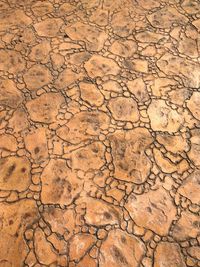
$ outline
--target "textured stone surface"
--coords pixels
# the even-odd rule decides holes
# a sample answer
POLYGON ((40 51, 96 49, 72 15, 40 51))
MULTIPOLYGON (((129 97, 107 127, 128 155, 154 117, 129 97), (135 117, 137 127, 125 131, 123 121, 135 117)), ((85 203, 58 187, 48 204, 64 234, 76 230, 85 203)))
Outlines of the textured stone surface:
POLYGON ((187 267, 199 267, 200 217, 200 170, 200 55, 200 0, 72 0, 68 1, 50 0, 1 0, 0 5, 0 267, 187 267))
POLYGON ((168 192, 164 188, 160 187, 156 190, 152 191, 139 196, 133 194, 129 197, 125 206, 130 213, 131 216, 136 223, 138 225, 145 228, 153 231, 160 235, 167 235, 172 222, 175 218, 176 213, 176 209, 173 203, 173 201, 168 192))

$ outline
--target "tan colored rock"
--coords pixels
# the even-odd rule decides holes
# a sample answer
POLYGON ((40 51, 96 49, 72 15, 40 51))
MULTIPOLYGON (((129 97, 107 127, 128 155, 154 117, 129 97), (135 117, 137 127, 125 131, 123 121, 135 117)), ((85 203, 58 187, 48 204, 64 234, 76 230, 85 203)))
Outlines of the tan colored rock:
POLYGON ((128 37, 132 32, 135 28, 135 22, 131 18, 126 10, 120 9, 122 10, 116 13, 112 16, 111 26, 115 35, 122 37, 128 37))
POLYGON ((48 151, 47 143, 46 132, 44 128, 39 128, 28 134, 24 137, 25 146, 27 150, 31 153, 31 156, 36 163, 40 163, 46 160, 48 157, 49 156, 48 151))
POLYGON ((31 51, 29 55, 30 60, 33 61, 44 63, 44 64, 48 62, 49 60, 49 54, 51 50, 51 47, 49 41, 46 41, 46 40, 32 47, 31 51))
POLYGON ((158 99, 154 99, 156 100, 152 100, 147 110, 151 123, 151 126, 154 131, 163 131, 171 133, 177 132, 181 127, 184 121, 184 117, 175 110, 168 106, 164 100, 158 99))
POLYGON ((66 160, 62 159, 51 159, 48 164, 44 169, 41 176, 42 185, 41 200, 44 204, 54 204, 67 205, 71 204, 74 199, 78 196, 82 189, 82 186, 83 182, 75 176, 77 175, 71 171, 66 162, 66 160))
POLYGON ((147 178, 149 174, 151 167, 151 163, 147 156, 146 157, 145 151, 153 141, 153 139, 150 133, 147 129, 143 128, 135 128, 137 129, 127 131, 119 130, 109 136, 111 143, 113 161, 114 167, 115 165, 114 175, 117 179, 132 182, 138 184, 143 183, 147 178))
POLYGON ((53 67, 53 69, 58 69, 62 67, 65 61, 64 56, 61 55, 57 53, 52 53, 51 55, 51 59, 53 67))
POLYGON ((154 148, 153 151, 154 156, 155 160, 155 161, 159 167, 162 171, 162 172, 166 173, 170 173, 177 172, 180 174, 181 174, 189 169, 190 167, 187 161, 187 160, 181 158, 177 158, 174 163, 169 157, 168 157, 162 153, 159 149, 154 148))
POLYGON ((137 103, 136 101, 130 98, 122 97, 115 97, 117 98, 112 98, 108 103, 108 108, 112 114, 112 115, 116 120, 125 121, 137 122, 139 119, 139 113, 137 103))
POLYGON ((93 170, 91 171, 98 170, 106 163, 105 160, 105 146, 100 142, 94 142, 84 147, 78 149, 72 152, 70 158, 71 163, 70 163, 72 170, 81 170, 86 171, 93 170))
POLYGON ((148 92, 146 86, 146 85, 143 80, 142 78, 137 78, 133 80, 127 82, 127 86, 130 92, 136 97, 139 102, 145 102, 149 100, 149 97, 148 92))
POLYGON ((23 71, 24 70, 26 65, 25 62, 24 58, 22 56, 19 52, 12 50, 0 49, 0 70, 9 72, 10 73, 14 74, 18 74, 18 73, 23 71))
POLYGON ((59 11, 58 11, 60 16, 63 16, 71 14, 72 12, 76 10, 76 6, 73 5, 69 3, 64 3, 59 6, 59 11))
POLYGON ((177 85, 177 82, 175 80, 167 78, 156 78, 152 81, 152 85, 150 87, 152 91, 153 95, 157 96, 161 96, 166 95, 170 90, 171 92, 171 86, 177 85))
POLYGON ((187 152, 189 149, 189 145, 187 141, 184 137, 184 136, 180 134, 178 135, 171 135, 167 133, 160 133, 156 135, 156 137, 157 141, 161 144, 169 151, 176 154, 179 154, 185 151, 187 152))
POLYGON ((32 5, 31 8, 31 9, 35 16, 43 16, 47 14, 52 12, 54 9, 53 5, 49 2, 42 1, 38 1, 32 5))
POLYGON ((100 26, 104 26, 108 25, 109 15, 108 11, 106 10, 98 9, 93 12, 92 13, 92 14, 89 19, 90 19, 90 21, 100 26))
POLYGON ((200 197, 199 193, 200 187, 200 171, 198 170, 196 170, 185 179, 180 187, 179 186, 178 193, 187 198, 191 200, 191 202, 195 204, 200 205, 200 197))
POLYGON ((185 87, 199 88, 200 84, 200 64, 196 62, 183 58, 174 55, 169 53, 165 53, 157 62, 157 65, 161 71, 162 71, 167 75, 171 76, 172 77, 179 77, 181 78, 183 83, 185 87))
POLYGON ((24 75, 24 81, 26 84, 28 89, 33 90, 39 89, 42 87, 51 83, 53 78, 50 71, 47 67, 37 64, 39 65, 34 65, 29 69, 27 71, 24 75))
POLYGON ((188 156, 191 161, 195 164, 195 166, 199 167, 200 165, 200 130, 198 129, 193 129, 192 131, 191 129, 191 134, 190 143, 191 147, 189 153, 188 151, 188 156))
POLYGON ((140 2, 138 4, 145 9, 150 10, 154 8, 156 8, 160 6, 160 3, 156 0, 149 0, 148 2, 145 0, 140 0, 140 2))
POLYGON ((11 108, 16 108, 22 103, 23 99, 22 93, 17 88, 15 84, 12 80, 6 79, 0 79, 0 105, 7 106, 11 108))
POLYGON ((198 246, 193 246, 188 248, 187 247, 187 252, 191 257, 196 259, 199 260, 200 260, 200 247, 198 246))
POLYGON ((188 56, 192 58, 197 58, 199 55, 198 48, 196 40, 194 40, 191 38, 189 38, 185 36, 183 36, 179 42, 178 47, 178 49, 180 53, 188 56))
POLYGON ((132 61, 133 69, 133 70, 137 72, 148 73, 148 62, 147 60, 139 59, 135 59, 132 61))
POLYGON ((192 23, 198 31, 199 33, 200 31, 200 19, 196 19, 198 20, 194 20, 192 23))
POLYGON ((84 74, 81 72, 77 73, 70 69, 66 69, 62 71, 58 77, 59 78, 55 81, 55 85, 58 90, 61 90, 67 88, 67 87, 72 85, 76 83, 84 78, 84 74))
POLYGON ((80 49, 81 47, 79 44, 71 42, 64 42, 65 43, 61 43, 59 46, 59 51, 61 51, 63 55, 64 52, 67 54, 68 51, 72 49, 80 49))
POLYGON ((190 238, 196 238, 200 233, 200 217, 197 215, 196 215, 189 211, 182 211, 181 215, 179 219, 176 223, 172 230, 172 236, 175 240, 180 241, 184 241, 189 239, 190 238))
POLYGON ((25 11, 18 9, 13 9, 7 8, 3 10, 5 11, 0 13, 0 31, 6 32, 8 30, 12 27, 20 27, 25 28, 32 23, 32 19, 23 12, 25 11))
POLYGON ((47 19, 37 23, 33 25, 38 35, 44 37, 56 37, 59 33, 60 29, 63 24, 63 20, 59 18, 47 18, 47 19))
POLYGON ((184 0, 181 4, 182 8, 189 14, 196 14, 200 12, 200 8, 199 3, 194 0, 184 0))
POLYGON ((47 265, 54 264, 64 267, 67 263, 67 261, 66 257, 59 257, 59 256, 53 247, 50 242, 48 242, 43 231, 39 228, 37 228, 34 232, 34 242, 35 252, 39 263, 47 265))
POLYGON ((119 74, 120 70, 120 69, 117 63, 112 59, 107 58, 99 55, 93 55, 84 65, 85 68, 88 74, 91 78, 102 77, 105 75, 115 75, 119 74))
POLYGON ((1 246, 0 255, 0 267, 23 266, 25 259, 28 253, 28 247, 24 239, 24 234, 25 230, 31 227, 33 223, 39 219, 39 216, 36 203, 32 200, 24 199, 11 204, 5 203, 0 202, 0 248, 1 246))
POLYGON ((97 267, 98 265, 97 260, 91 257, 87 254, 77 265, 77 267, 89 267, 87 266, 93 267, 97 267))
POLYGON ((75 227, 75 219, 76 215, 75 210, 71 209, 64 210, 59 208, 53 207, 45 207, 43 214, 43 218, 51 227, 52 231, 61 235, 65 235, 63 234, 68 233, 71 235, 73 234, 73 231, 75 227))
POLYGON ((94 225, 98 227, 102 227, 108 225, 119 225, 122 220, 121 210, 120 208, 99 199, 89 198, 85 198, 80 200, 86 204, 86 212, 84 216, 86 223, 90 225, 94 225))
POLYGON ((141 195, 137 195, 131 194, 128 198, 127 203, 124 205, 129 212, 131 217, 137 225, 153 231, 158 234, 162 236, 168 235, 168 232, 170 228, 172 221, 175 220, 176 212, 176 208, 173 203, 173 200, 167 191, 161 186, 155 190, 151 190, 148 192, 141 195))
POLYGON ((132 267, 136 267, 140 266, 142 258, 144 255, 146 250, 144 245, 142 241, 136 237, 128 234, 120 229, 115 229, 117 230, 111 230, 108 235, 105 241, 103 241, 100 251, 99 266, 102 267, 111 267, 109 266, 117 267, 128 266, 132 267))
POLYGON ((17 133, 22 131, 28 128, 29 126, 29 122, 28 120, 26 110, 25 112, 24 108, 20 107, 16 109, 11 118, 9 121, 9 126, 13 131, 17 133))
POLYGON ((0 189, 3 190, 15 190, 19 192, 26 190, 30 184, 30 168, 31 168, 29 160, 25 157, 9 156, 11 157, 1 158, 0 161, 0 189))
POLYGON ((110 81, 107 81, 102 84, 103 90, 111 92, 121 93, 122 92, 122 88, 121 86, 117 81, 113 80, 108 80, 110 81))
POLYGON ((91 140, 98 136, 101 132, 101 129, 104 130, 108 129, 110 121, 110 120, 107 114, 103 112, 98 111, 98 112, 95 111, 91 112, 85 111, 76 114, 71 118, 67 124, 61 127, 57 130, 57 135, 64 140, 71 143, 76 144, 77 144, 84 141, 91 140))
POLYGON ((180 106, 183 106, 186 100, 190 97, 190 93, 188 89, 189 88, 180 88, 178 91, 175 89, 169 92, 168 91, 168 95, 170 102, 180 106))
POLYGON ((37 122, 48 123, 46 124, 56 121, 56 117, 58 113, 58 111, 62 103, 66 103, 64 98, 61 94, 57 93, 46 93, 34 99, 27 102, 26 105, 28 111, 32 120, 37 122))
POLYGON ((104 44, 108 37, 108 34, 102 30, 94 26, 82 23, 83 22, 77 22, 65 28, 65 33, 73 40, 80 40, 85 42, 87 50, 92 51, 99 51, 103 49, 104 44))
POLYGON ((137 43, 135 41, 131 40, 117 40, 113 42, 109 49, 110 52, 116 55, 127 58, 128 57, 132 57, 135 52, 136 54, 137 48, 137 43))
POLYGON ((157 245, 154 255, 154 267, 158 267, 163 266, 163 267, 167 266, 174 267, 186 267, 185 260, 184 262, 184 257, 181 252, 180 246, 176 243, 162 242, 157 245))
POLYGON ((152 32, 148 31, 142 31, 144 32, 140 32, 135 35, 136 40, 143 43, 158 43, 161 39, 165 38, 165 36, 159 33, 152 32))
POLYGON ((167 6, 163 8, 159 10, 158 10, 147 16, 147 18, 152 25, 153 27, 160 28, 170 28, 174 25, 173 24, 185 25, 188 21, 188 18, 177 11, 178 10, 173 7, 167 6))
POLYGON ((104 102, 104 98, 100 91, 99 90, 96 86, 96 85, 91 83, 81 82, 80 84, 79 82, 80 93, 81 97, 84 101, 89 103, 90 105, 95 106, 101 106, 104 102))
POLYGON ((92 235, 84 233, 80 233, 75 235, 70 239, 69 244, 69 254, 70 260, 78 260, 84 256, 92 247, 96 242, 96 237, 92 235))
POLYGON ((11 152, 15 152, 17 149, 17 141, 15 137, 10 134, 1 134, 0 137, 0 150, 2 151, 11 152))
POLYGON ((192 96, 190 98, 187 102, 187 106, 191 112, 194 117, 198 120, 200 120, 200 92, 193 92, 192 96))

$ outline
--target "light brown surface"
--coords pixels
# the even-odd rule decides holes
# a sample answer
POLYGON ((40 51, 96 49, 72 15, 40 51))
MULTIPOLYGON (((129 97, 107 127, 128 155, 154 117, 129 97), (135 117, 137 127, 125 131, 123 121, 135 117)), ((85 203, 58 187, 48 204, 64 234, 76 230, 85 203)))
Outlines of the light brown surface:
POLYGON ((1 0, 0 5, 0 267, 200 267, 200 84, 200 0, 1 0))

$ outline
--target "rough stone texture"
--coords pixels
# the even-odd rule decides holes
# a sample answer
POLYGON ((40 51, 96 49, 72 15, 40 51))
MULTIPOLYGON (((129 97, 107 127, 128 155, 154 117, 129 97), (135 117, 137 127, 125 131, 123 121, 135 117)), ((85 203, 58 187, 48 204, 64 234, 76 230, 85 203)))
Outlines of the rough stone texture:
POLYGON ((200 221, 200 170, 200 7, 199 0, 72 0, 68 1, 50 0, 1 0, 0 5, 0 267, 171 267, 199 267, 200 221))
POLYGON ((107 267, 112 266, 116 267, 125 266, 136 267, 140 265, 141 261, 142 258, 145 252, 145 247, 141 240, 136 237, 130 235, 126 233, 121 230, 114 230, 110 231, 107 238, 103 243, 100 249, 100 259, 99 263, 100 263, 99 267, 107 267))
POLYGON ((176 208, 173 203, 173 201, 168 192, 164 188, 160 187, 153 191, 148 191, 150 192, 138 196, 134 194, 130 195, 125 206, 129 212, 132 218, 136 223, 138 225, 145 228, 153 231, 160 235, 167 235, 172 222, 175 218, 176 212, 176 208))
POLYGON ((180 267, 186 267, 186 265, 184 261, 184 258, 181 252, 180 246, 176 243, 161 242, 157 247, 155 251, 154 258, 154 266, 157 267, 163 266, 180 267))

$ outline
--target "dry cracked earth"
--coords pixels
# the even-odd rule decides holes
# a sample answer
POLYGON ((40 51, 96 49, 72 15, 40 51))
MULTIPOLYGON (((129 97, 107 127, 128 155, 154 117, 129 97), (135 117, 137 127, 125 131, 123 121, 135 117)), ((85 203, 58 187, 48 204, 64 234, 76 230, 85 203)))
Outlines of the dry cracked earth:
POLYGON ((45 1, 25 0, 1 0, 0 5, 0 267, 177 267, 200 266, 200 4, 199 0, 54 0, 45 1))

